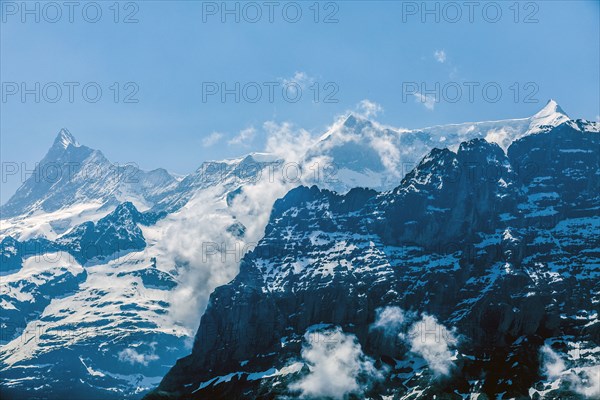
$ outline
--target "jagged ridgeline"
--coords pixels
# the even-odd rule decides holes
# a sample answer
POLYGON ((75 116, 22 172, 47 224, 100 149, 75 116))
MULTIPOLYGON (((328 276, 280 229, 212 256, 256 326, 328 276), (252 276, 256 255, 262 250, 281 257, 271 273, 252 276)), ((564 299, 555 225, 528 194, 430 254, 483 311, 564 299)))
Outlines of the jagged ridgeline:
POLYGON ((214 290, 197 332, 191 354, 179 360, 147 399, 181 399, 368 398, 372 399, 465 398, 477 393, 482 398, 538 398, 561 399, 593 397, 598 394, 600 343, 598 317, 600 262, 600 135, 596 124, 571 120, 552 129, 516 140, 505 150, 480 138, 461 143, 456 151, 434 149, 391 191, 380 193, 367 189, 354 189, 343 195, 313 187, 297 187, 275 203, 262 241, 244 257, 235 280, 214 290))
MULTIPOLYGON (((527 353, 532 360, 551 360, 536 367, 521 360, 512 369, 536 382, 528 390, 544 393, 554 386, 578 394, 591 390, 585 380, 597 357, 584 333, 595 328, 597 317, 584 296, 582 282, 595 273, 596 202, 594 180, 577 178, 598 170, 594 139, 599 124, 572 121, 554 100, 528 118, 446 125, 410 130, 386 126, 355 114, 339 117, 323 135, 308 142, 291 160, 279 154, 253 153, 229 160, 205 161, 190 175, 176 176, 161 168, 145 172, 132 163, 114 164, 99 151, 82 145, 65 129, 61 130, 47 153, 0 211, 0 398, 55 398, 117 399, 142 397, 157 386, 177 360, 188 355, 195 336, 199 337, 193 353, 190 376, 174 370, 159 389, 176 396, 219 398, 265 396, 345 397, 414 396, 424 388, 441 385, 457 373, 469 382, 458 392, 481 391, 494 380, 490 349, 503 348, 493 341, 485 350, 474 350, 479 340, 489 340, 499 318, 513 336, 503 336, 507 347, 520 338, 518 324, 534 326, 547 307, 567 308, 539 326, 561 327, 526 338, 544 342, 527 353), (507 293, 529 285, 528 281, 570 286, 570 302, 580 301, 580 307, 571 314, 569 303, 549 297, 538 306, 508 308, 509 300, 491 301, 499 311, 484 303, 508 286, 507 293), (415 342, 423 322, 445 340, 415 342), (283 168, 290 163, 307 172, 298 180, 284 180, 283 168), (198 326, 214 289, 233 281, 230 285, 216 291, 199 333, 198 326), (566 133, 552 142, 546 134, 559 125, 566 133), (563 330, 562 325, 573 322, 585 326, 585 332, 563 330), (549 365, 561 373, 551 378, 543 374, 549 365), (573 143, 580 133, 591 143, 573 143), (518 372, 523 362, 530 374, 518 372), (522 281, 509 283, 515 273, 522 281), (222 306, 229 295, 232 307, 222 306), (546 171, 543 166, 564 163, 546 171), (255 251, 242 258, 257 243, 255 251)), ((541 297, 534 289, 525 292, 532 303, 541 297)), ((519 385, 505 380, 498 384, 498 390, 519 385)), ((432 397, 426 389, 420 397, 432 397)))

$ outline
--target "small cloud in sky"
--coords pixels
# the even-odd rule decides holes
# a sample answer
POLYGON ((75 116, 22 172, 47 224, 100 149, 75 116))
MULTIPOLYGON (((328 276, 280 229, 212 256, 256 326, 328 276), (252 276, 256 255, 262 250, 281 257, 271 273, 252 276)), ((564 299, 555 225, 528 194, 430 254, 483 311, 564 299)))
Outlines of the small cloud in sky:
POLYGON ((287 92, 287 94, 290 98, 294 98, 298 95, 298 91, 302 94, 306 88, 314 83, 315 79, 304 72, 296 71, 292 77, 286 78, 279 78, 279 80, 287 92))
POLYGON ((459 79, 459 72, 457 67, 453 67, 449 74, 450 79, 456 80, 459 79))
POLYGON ((377 103, 371 101, 367 99, 364 99, 356 105, 357 112, 362 116, 366 118, 375 117, 383 111, 383 107, 377 103))
POLYGON ((417 92, 413 95, 415 96, 415 101, 419 103, 419 102, 423 104, 423 106, 429 110, 434 110, 435 106, 435 98, 431 96, 421 94, 421 93, 417 92))
POLYGON ((436 50, 434 53, 434 57, 438 62, 443 63, 446 61, 446 54, 444 50, 443 49, 441 50, 436 50))
POLYGON ((249 142, 253 140, 255 136, 256 132, 255 128, 251 126, 240 131, 238 135, 228 141, 229 145, 241 145, 245 146, 249 145, 249 142))
POLYGON ((295 83, 302 89, 304 89, 310 84, 314 83, 315 79, 309 76, 306 72, 296 71, 292 77, 288 78, 281 78, 279 79, 283 85, 287 85, 295 83))
POLYGON ((222 133, 218 132, 212 132, 211 134, 203 139, 202 142, 203 147, 210 147, 216 144, 222 139, 224 135, 222 133))
POLYGON ((272 153, 289 162, 299 162, 303 157, 315 140, 307 130, 297 127, 288 122, 278 123, 274 121, 266 121, 263 125, 263 129, 266 135, 266 144, 264 151, 268 153, 272 153))

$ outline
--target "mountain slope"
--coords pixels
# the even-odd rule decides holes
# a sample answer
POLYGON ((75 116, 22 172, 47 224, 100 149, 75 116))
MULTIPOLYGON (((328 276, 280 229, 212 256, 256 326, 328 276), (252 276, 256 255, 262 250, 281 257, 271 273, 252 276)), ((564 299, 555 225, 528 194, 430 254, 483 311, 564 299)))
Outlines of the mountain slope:
POLYGON ((445 147, 455 150, 460 143, 477 138, 482 138, 499 145, 506 151, 512 142, 524 136, 546 130, 569 120, 568 116, 554 100, 550 100, 542 109, 532 116, 527 118, 442 125, 410 130, 384 126, 353 114, 338 121, 307 151, 306 160, 323 159, 329 162, 328 179, 326 187, 342 193, 356 186, 370 187, 379 190, 389 190, 396 186, 404 175, 412 170, 420 160, 432 149, 438 147, 445 147))
MULTIPOLYGON (((39 279, 25 273, 24 267, 61 252, 86 270, 75 279, 59 277, 51 291, 34 290, 31 307, 36 308, 23 319, 10 317, 6 321, 15 327, 6 336, 7 344, 0 349, 1 386, 10 388, 11 396, 31 398, 33 387, 43 387, 60 398, 71 392, 83 392, 89 398, 116 398, 139 396, 157 383, 175 361, 190 352, 185 344, 193 335, 210 294, 215 288, 232 280, 239 271, 241 258, 255 247, 263 236, 275 200, 300 184, 313 184, 346 192, 359 182, 375 187, 396 187, 401 181, 405 171, 389 174, 384 185, 371 174, 387 153, 375 151, 372 163, 361 154, 359 164, 352 160, 355 155, 340 142, 332 142, 319 154, 321 142, 317 142, 303 160, 281 160, 269 154, 253 154, 234 160, 206 162, 198 170, 179 181, 162 187, 156 197, 145 197, 143 209, 152 206, 151 210, 140 213, 138 191, 118 188, 105 203, 71 204, 48 213, 39 208, 31 215, 20 215, 3 221, 1 266, 8 279, 35 287, 39 279), (324 176, 314 179, 313 170, 308 169, 316 159, 325 162, 321 166, 341 164, 354 171, 351 180, 333 170, 325 170, 324 176), (289 162, 306 169, 300 180, 288 176, 285 169, 289 162), (70 367, 68 375, 58 363, 53 367, 46 366, 47 360, 58 359, 70 367), (40 325, 45 333, 31 339, 31 331, 39 330, 40 325)), ((365 148, 383 148, 361 124, 377 124, 352 115, 357 123, 340 133, 364 139, 365 148)), ((342 207, 357 207, 376 193, 368 190, 355 190, 342 207)), ((76 140, 58 137, 58 154, 81 151, 76 140)), ((39 195, 43 198, 59 198, 70 182, 62 183, 39 195)), ((486 123, 487 129, 507 125, 506 121, 486 123)), ((12 298, 5 300, 15 307, 29 307, 29 301, 20 305, 12 298)), ((109 187, 115 182, 101 179, 95 183, 109 187)), ((529 126, 521 121, 518 132, 524 133, 529 126)), ((445 206, 438 204, 428 212, 440 212, 445 206)), ((499 149, 493 156, 506 161, 499 149)), ((386 177, 392 162, 379 176, 386 177)), ((427 175, 423 172, 418 181, 427 181, 427 175)), ((422 145, 424 149, 435 144, 431 141, 422 145)), ((389 135, 403 135, 398 131, 390 131, 389 135)), ((83 181, 82 191, 89 189, 83 181)), ((508 180, 514 174, 507 170, 508 180)))
POLYGON ((0 210, 3 221, 3 235, 19 236, 23 235, 44 236, 51 238, 55 235, 63 233, 76 224, 85 220, 78 218, 80 213, 85 218, 98 218, 110 212, 115 206, 124 201, 131 201, 141 208, 149 208, 177 184, 177 180, 164 169, 157 169, 149 172, 143 171, 131 164, 121 166, 112 163, 99 151, 80 145, 77 141, 66 129, 62 129, 44 158, 39 162, 31 175, 0 210), (30 229, 34 230, 30 235, 26 232, 30 229))
POLYGON ((120 166, 107 160, 101 152, 81 145, 66 129, 60 131, 49 151, 36 167, 33 173, 0 210, 3 221, 0 238, 10 235, 18 239, 43 236, 52 239, 84 221, 95 221, 109 213, 119 202, 132 201, 138 209, 173 212, 181 208, 199 192, 235 176, 240 185, 258 183, 247 179, 251 176, 260 176, 258 172, 265 168, 271 169, 259 179, 283 178, 290 187, 302 184, 313 184, 343 193, 357 186, 388 190, 398 185, 403 176, 411 170, 422 157, 435 147, 455 148, 462 142, 476 137, 499 143, 505 150, 514 139, 566 122, 569 118, 555 101, 551 100, 539 112, 529 118, 444 125, 412 130, 387 127, 353 114, 338 121, 298 159, 284 160, 269 154, 252 154, 238 159, 205 162, 193 173, 178 181, 163 168, 145 172, 133 165, 120 166), (286 162, 299 167, 301 178, 289 177, 289 171, 282 171, 286 162))
MULTIPOLYGON (((380 194, 359 188, 341 196, 315 187, 294 189, 275 204, 262 241, 241 261, 240 274, 230 283, 215 290, 195 338, 192 354, 178 361, 155 392, 146 398, 272 398, 317 393, 314 384, 323 368, 313 354, 320 341, 313 336, 316 331, 322 339, 342 331, 343 336, 332 341, 343 347, 353 336, 364 355, 355 360, 360 371, 369 371, 369 381, 365 385, 360 374, 350 375, 358 384, 343 394, 363 398, 430 398, 481 394, 511 398, 543 394, 548 398, 577 398, 596 391, 594 378, 600 361, 598 313, 600 262, 600 174, 600 136, 597 125, 580 121, 563 123, 557 128, 526 136, 511 145, 506 155, 498 145, 477 139, 461 144, 456 152, 434 149, 394 190, 380 194), (563 375, 545 374, 538 354, 550 354, 563 362, 563 375), (432 329, 433 343, 424 329, 432 329)), ((336 344, 323 347, 329 353, 336 344)))

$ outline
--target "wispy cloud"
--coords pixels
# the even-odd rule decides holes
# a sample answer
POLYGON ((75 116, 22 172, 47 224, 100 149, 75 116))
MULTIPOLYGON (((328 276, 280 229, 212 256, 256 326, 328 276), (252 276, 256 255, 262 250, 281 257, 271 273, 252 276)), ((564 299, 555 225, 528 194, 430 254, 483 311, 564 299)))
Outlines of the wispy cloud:
POLYGON ((251 142, 254 138, 256 133, 256 129, 253 127, 249 127, 242 130, 233 138, 227 142, 231 145, 239 145, 248 146, 250 141, 251 142))
POLYGON ((447 57, 445 52, 442 48, 442 50, 436 50, 434 53, 434 57, 438 63, 443 63, 445 62, 447 57))
POLYGON ((150 353, 140 353, 133 348, 127 348, 118 353, 118 357, 120 361, 130 363, 131 365, 140 364, 146 366, 152 361, 158 360, 160 358, 152 352, 150 353))
POLYGON ((224 135, 222 133, 218 132, 212 132, 211 134, 204 138, 203 137, 202 143, 203 147, 210 147, 216 144, 222 139, 224 135))
POLYGON ((292 77, 286 78, 279 78, 280 82, 284 85, 296 84, 300 86, 301 89, 305 89, 308 86, 315 82, 315 79, 304 72, 300 71, 296 71, 292 77))
POLYGON ((376 318, 375 323, 371 324, 370 329, 380 329, 384 331, 387 337, 396 335, 400 332, 405 321, 405 316, 404 312, 400 307, 394 306, 387 306, 389 307, 378 308, 376 311, 376 318))
POLYGON ((450 330, 438 322, 435 317, 424 313, 418 319, 415 313, 406 313, 398 307, 394 306, 377 309, 375 322, 371 324, 370 329, 382 329, 388 338, 398 338, 409 346, 410 351, 423 359, 435 376, 448 375, 454 365, 453 356, 453 350, 458 343, 458 336, 454 329, 450 330))
POLYGON ((295 98, 299 90, 301 95, 306 89, 308 87, 314 83, 315 79, 304 72, 300 71, 296 71, 292 77, 286 78, 278 78, 290 98, 295 98))
POLYGON ((376 117, 378 115, 383 112, 383 107, 379 104, 371 101, 367 99, 363 99, 356 107, 357 113, 366 118, 376 117))
POLYGON ((415 97, 415 101, 418 103, 422 103, 425 108, 429 110, 434 110, 435 106, 435 102, 436 102, 434 97, 422 94, 418 92, 417 91, 414 95, 415 97))
POLYGON ((453 330, 449 330, 437 321, 435 317, 427 314, 423 314, 420 320, 413 324, 409 331, 410 344, 412 352, 422 357, 427 363, 430 369, 437 375, 448 375, 454 363, 451 349, 458 343, 458 339, 453 330))
POLYGON ((263 128, 267 135, 267 139, 265 149, 266 152, 275 154, 282 159, 291 162, 300 162, 308 149, 314 142, 314 139, 309 132, 301 128, 296 127, 292 124, 288 122, 278 123, 274 121, 267 121, 263 124, 263 128))
POLYGON ((575 369, 568 369, 563 358, 548 345, 544 345, 540 350, 542 362, 541 368, 545 376, 552 381, 567 382, 571 389, 587 398, 600 398, 600 379, 598 379, 600 372, 600 366, 596 365, 588 367, 582 367, 575 369))

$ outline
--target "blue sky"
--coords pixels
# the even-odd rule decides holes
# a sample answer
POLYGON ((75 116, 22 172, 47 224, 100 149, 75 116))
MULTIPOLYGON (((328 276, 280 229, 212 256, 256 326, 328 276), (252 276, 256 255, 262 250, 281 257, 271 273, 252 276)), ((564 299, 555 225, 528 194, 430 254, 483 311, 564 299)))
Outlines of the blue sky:
MULTIPOLYGON (((190 173, 205 160, 232 157, 264 148, 266 132, 263 128, 264 121, 291 122, 318 135, 337 116, 367 99, 382 106, 377 120, 390 125, 411 128, 446 123, 531 116, 550 98, 556 99, 571 116, 595 120, 600 112, 600 3, 593 1, 557 1, 523 2, 481 2, 471 11, 463 2, 426 4, 437 13, 425 14, 421 2, 367 1, 320 2, 317 23, 314 2, 278 2, 270 23, 268 4, 255 1, 263 16, 253 24, 256 9, 239 2, 239 23, 233 14, 222 15, 222 2, 178 1, 121 2, 117 17, 112 2, 98 2, 103 15, 93 24, 96 9, 82 2, 73 12, 73 22, 69 22, 68 8, 61 6, 61 17, 41 2, 38 23, 35 14, 24 14, 20 2, 3 2, 0 40, 2 95, 0 126, 2 162, 20 162, 31 168, 44 155, 60 128, 67 127, 81 143, 102 150, 112 162, 133 162, 146 169, 162 167, 179 174, 190 173), (203 96, 203 90, 224 83, 229 89, 240 83, 240 102, 229 94, 223 103, 219 94, 203 96), (435 89, 436 82, 440 85, 439 102, 419 102, 413 88, 435 89), (22 99, 14 84, 34 88, 40 82, 40 103, 35 103, 33 93, 22 99), (281 88, 300 87, 302 96, 296 103, 286 101, 281 88), (102 88, 102 96, 95 104, 83 98, 82 87, 88 83, 88 100, 93 100, 95 87, 102 88), (125 96, 137 89, 137 103, 124 103, 125 96), (68 97, 68 82, 76 82, 72 103, 68 97), (256 86, 262 87, 262 96, 252 104, 256 86), (276 85, 273 99, 268 99, 268 85, 276 85), (496 86, 502 90, 502 96, 492 103, 496 86), (292 24, 298 3, 303 15, 292 24), (474 86, 472 102, 465 82, 474 86), (63 88, 60 98, 56 94, 54 84, 63 88), (137 23, 123 23, 129 14, 137 23), (489 90, 487 100, 482 89, 486 84, 489 90), (119 87, 118 102, 113 98, 119 87), (456 85, 463 91, 458 97, 456 85)), ((2 181, 1 202, 5 202, 21 182, 15 177, 2 181)))

